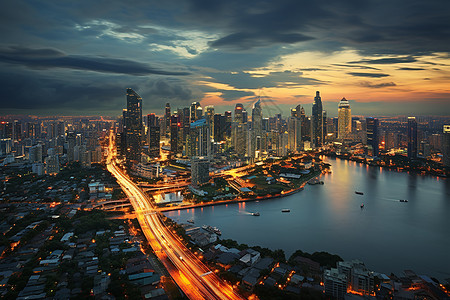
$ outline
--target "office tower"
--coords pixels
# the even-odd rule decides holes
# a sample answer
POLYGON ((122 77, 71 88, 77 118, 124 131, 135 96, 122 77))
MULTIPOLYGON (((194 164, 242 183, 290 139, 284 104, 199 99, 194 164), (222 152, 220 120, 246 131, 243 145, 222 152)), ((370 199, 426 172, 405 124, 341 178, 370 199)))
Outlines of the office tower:
POLYGON ((163 134, 165 135, 168 133, 170 133, 171 115, 171 108, 170 103, 166 103, 165 109, 164 120, 164 124, 163 129, 164 127, 163 134))
POLYGON ((324 110, 323 109, 322 116, 323 120, 322 125, 322 129, 323 143, 325 142, 328 136, 327 126, 328 126, 327 112, 324 110))
POLYGON ((32 163, 40 163, 42 162, 43 152, 42 146, 41 144, 37 144, 39 145, 32 146, 29 151, 29 161, 32 163))
POLYGON ((197 120, 198 119, 197 117, 198 115, 197 110, 200 106, 200 103, 198 102, 193 102, 190 107, 190 121, 191 123, 197 120))
POLYGON ((252 126, 251 145, 250 143, 251 148, 250 155, 248 156, 255 157, 256 157, 256 151, 260 152, 261 148, 262 126, 262 111, 260 99, 254 103, 254 105, 252 111, 252 126))
POLYGON ((158 117, 153 113, 147 115, 147 126, 156 126, 158 121, 158 117))
POLYGON ((242 104, 239 103, 235 105, 234 118, 234 122, 238 123, 242 123, 244 122, 243 118, 243 114, 244 108, 242 104))
POLYGON ((170 126, 170 138, 171 152, 176 155, 176 154, 181 153, 179 150, 179 129, 181 125, 180 119, 178 114, 175 110, 174 113, 171 117, 170 126))
POLYGON ((181 124, 180 133, 180 138, 183 146, 187 145, 186 144, 189 133, 190 127, 190 122, 191 124, 190 117, 190 109, 189 107, 185 107, 180 111, 179 116, 181 124))
POLYGON ((449 167, 450 167, 450 125, 444 125, 443 128, 442 144, 443 162, 444 166, 449 167))
POLYGON ((153 117, 149 118, 149 123, 147 135, 148 141, 149 151, 148 149, 149 156, 154 157, 159 157, 160 155, 160 125, 158 121, 158 118, 153 114, 149 115, 150 116, 154 116, 154 119, 153 117))
POLYGON ((241 156, 245 156, 247 148, 247 123, 244 123, 244 109, 242 104, 236 104, 235 109, 234 119, 232 132, 233 132, 232 136, 233 140, 233 145, 236 153, 241 156))
POLYGON ((232 119, 232 112, 230 111, 226 111, 225 114, 226 129, 224 135, 225 135, 224 138, 226 139, 230 139, 231 137, 232 119))
POLYGON ((74 148, 76 145, 76 133, 74 132, 68 132, 66 136, 67 154, 67 159, 69 162, 74 161, 74 148))
POLYGON ((209 127, 210 131, 210 138, 213 139, 214 137, 214 125, 215 127, 214 119, 215 111, 214 106, 206 106, 205 110, 206 110, 205 114, 205 118, 209 127))
POLYGON ((196 120, 202 119, 203 117, 203 108, 199 106, 198 108, 197 106, 196 113, 196 120))
POLYGON ((225 140, 227 128, 226 116, 219 114, 215 114, 214 117, 214 141, 216 142, 220 142, 224 140, 225 140))
POLYGON ((191 160, 191 179, 192 177, 191 184, 194 186, 198 187, 205 183, 209 182, 209 159, 206 157, 192 157, 191 160))
POLYGON ((12 139, 10 138, 4 138, 0 139, 0 155, 6 155, 11 153, 12 149, 12 139))
POLYGON ((50 174, 51 175, 59 173, 60 168, 59 159, 58 155, 50 155, 45 158, 45 162, 46 174, 50 174))
POLYGON ((352 124, 351 110, 349 102, 344 98, 342 98, 338 106, 338 138, 342 140, 350 137, 351 132, 352 124))
POLYGON ((301 125, 300 118, 294 117, 290 117, 288 120, 288 148, 291 152, 295 152, 301 149, 299 149, 301 145, 301 125))
POLYGON ((415 117, 408 117, 408 135, 407 133, 408 140, 407 155, 409 160, 416 159, 417 157, 417 149, 418 145, 417 130, 417 123, 415 117))
POLYGON ((124 121, 125 126, 124 128, 126 147, 126 151, 125 156, 129 162, 134 161, 135 163, 139 163, 141 159, 142 141, 143 130, 142 113, 142 99, 133 89, 127 88, 127 109, 125 114, 124 121))
POLYGON ((206 119, 200 119, 190 124, 190 134, 189 132, 186 154, 188 157, 199 156, 209 157, 211 153, 211 147, 210 130, 206 119))
POLYGON ((316 91, 316 95, 314 99, 314 103, 312 107, 312 143, 313 141, 315 147, 319 147, 322 146, 323 140, 323 111, 321 99, 319 91, 316 91))
POLYGON ((379 152, 378 131, 379 123, 378 119, 371 117, 370 118, 366 118, 367 134, 367 145, 369 146, 369 150, 371 150, 371 154, 375 157, 378 156, 379 152))

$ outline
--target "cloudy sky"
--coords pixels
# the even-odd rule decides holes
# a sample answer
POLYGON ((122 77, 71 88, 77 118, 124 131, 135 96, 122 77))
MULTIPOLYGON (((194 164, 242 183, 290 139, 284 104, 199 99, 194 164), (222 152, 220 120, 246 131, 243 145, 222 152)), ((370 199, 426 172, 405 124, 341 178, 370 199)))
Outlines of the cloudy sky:
POLYGON ((343 96, 349 100, 354 114, 375 115, 397 115, 450 114, 450 1, 442 0, 327 0, 307 1, 301 0, 235 1, 190 0, 184 1, 120 1, 116 0, 98 1, 39 1, 5 0, 0 3, 0 82, 2 89, 0 101, 0 114, 120 115, 126 101, 125 88, 132 87, 143 97, 143 111, 161 113, 166 102, 170 102, 173 108, 187 106, 193 101, 200 101, 202 105, 214 105, 219 113, 231 109, 239 102, 248 107, 260 96, 264 102, 266 115, 281 112, 286 115, 289 108, 302 103, 309 115, 315 91, 319 90, 329 116, 336 116, 338 102, 343 96))

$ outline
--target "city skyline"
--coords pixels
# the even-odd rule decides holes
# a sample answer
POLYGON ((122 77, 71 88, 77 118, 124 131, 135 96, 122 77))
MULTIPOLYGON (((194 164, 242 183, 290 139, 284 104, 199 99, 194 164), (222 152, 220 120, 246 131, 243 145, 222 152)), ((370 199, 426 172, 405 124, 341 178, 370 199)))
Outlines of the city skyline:
POLYGON ((2 4, 3 19, 0 24, 3 40, 0 50, 0 81, 5 89, 0 106, 0 115, 15 114, 48 115, 120 115, 122 108, 122 90, 130 87, 143 97, 143 113, 161 114, 165 103, 170 102, 173 108, 186 107, 197 100, 203 107, 214 105, 216 113, 230 110, 237 102, 249 107, 260 96, 262 102, 272 103, 286 117, 290 109, 301 104, 310 115, 315 91, 321 91, 323 107, 329 117, 337 116, 338 102, 344 97, 349 101, 353 115, 379 116, 384 115, 444 115, 450 99, 447 81, 450 76, 448 34, 448 2, 372 3, 368 1, 353 3, 253 2, 231 2, 141 3, 125 6, 118 2, 80 2, 77 9, 68 5, 39 2, 31 3, 16 1, 2 4))

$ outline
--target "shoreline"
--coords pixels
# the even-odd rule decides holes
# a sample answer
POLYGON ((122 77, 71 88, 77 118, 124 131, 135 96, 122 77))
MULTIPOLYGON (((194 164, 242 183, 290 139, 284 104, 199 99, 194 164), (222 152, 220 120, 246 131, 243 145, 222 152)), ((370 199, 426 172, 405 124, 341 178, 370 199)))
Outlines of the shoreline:
MULTIPOLYGON (((209 206, 222 205, 237 203, 264 200, 280 198, 292 195, 299 192, 303 190, 305 186, 312 178, 300 185, 299 187, 282 194, 272 195, 259 196, 254 198, 241 198, 229 200, 220 201, 216 202, 209 202, 197 204, 187 205, 179 207, 166 207, 157 209, 158 212, 166 212, 170 211, 183 210, 200 207, 205 207, 209 206)), ((324 174, 320 173, 318 175, 313 177, 314 178, 322 176, 324 174)))
POLYGON ((403 168, 399 166, 392 166, 375 164, 369 163, 369 162, 356 159, 353 159, 350 157, 339 155, 335 155, 327 153, 322 153, 319 155, 321 155, 332 158, 336 158, 344 160, 351 161, 374 167, 378 167, 401 173, 408 173, 410 172, 419 175, 434 176, 442 178, 449 178, 449 175, 440 173, 436 173, 425 170, 419 170, 408 168, 403 168))

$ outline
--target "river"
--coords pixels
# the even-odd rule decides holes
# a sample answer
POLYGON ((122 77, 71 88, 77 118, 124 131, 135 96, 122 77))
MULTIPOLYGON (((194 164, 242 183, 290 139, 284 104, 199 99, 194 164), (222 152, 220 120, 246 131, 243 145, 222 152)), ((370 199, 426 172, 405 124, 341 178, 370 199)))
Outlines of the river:
POLYGON ((398 172, 344 160, 323 157, 331 166, 332 173, 322 176, 325 185, 306 185, 304 191, 282 198, 169 212, 165 214, 178 222, 185 222, 192 218, 198 226, 205 224, 218 227, 222 232, 222 238, 229 238, 245 244, 285 250, 287 259, 295 250, 300 249, 307 252, 324 251, 339 255, 345 260, 360 259, 373 271, 401 275, 403 270, 410 269, 419 274, 424 274, 441 279, 450 278, 450 179, 398 172), (252 216, 250 212, 260 212, 260 217, 252 216), (290 209, 290 213, 281 213, 284 208, 290 209), (408 203, 401 203, 399 199, 407 199, 408 203), (363 195, 355 194, 355 191, 363 192, 363 195))

